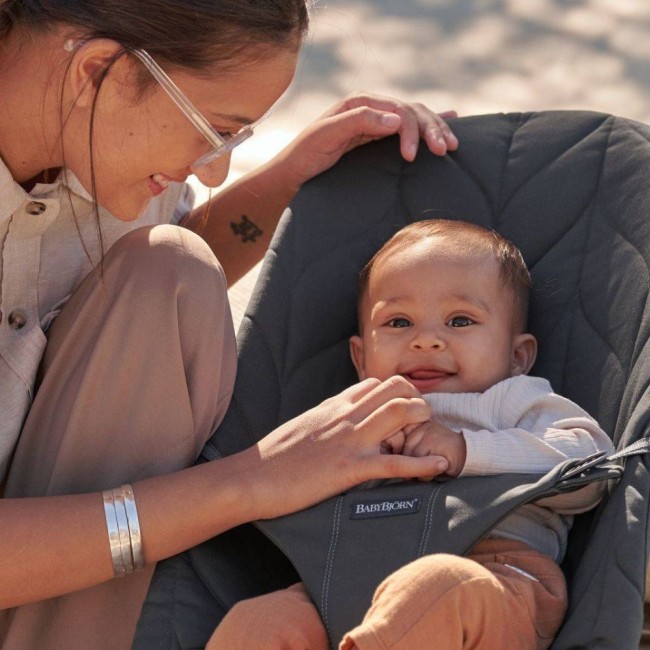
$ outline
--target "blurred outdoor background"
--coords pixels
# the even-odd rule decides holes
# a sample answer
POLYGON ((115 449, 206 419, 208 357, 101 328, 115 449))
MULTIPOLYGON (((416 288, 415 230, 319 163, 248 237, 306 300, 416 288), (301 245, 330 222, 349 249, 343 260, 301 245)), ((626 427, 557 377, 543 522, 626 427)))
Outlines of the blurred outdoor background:
MULTIPOLYGON (((318 0, 312 12, 312 27, 294 83, 253 138, 235 152, 229 181, 271 157, 303 127, 338 99, 356 90, 386 94, 424 103, 436 111, 455 109, 461 115, 551 109, 583 109, 603 111, 650 123, 650 0, 318 0)), ((257 273, 253 271, 230 290, 236 327, 240 320, 257 273)))

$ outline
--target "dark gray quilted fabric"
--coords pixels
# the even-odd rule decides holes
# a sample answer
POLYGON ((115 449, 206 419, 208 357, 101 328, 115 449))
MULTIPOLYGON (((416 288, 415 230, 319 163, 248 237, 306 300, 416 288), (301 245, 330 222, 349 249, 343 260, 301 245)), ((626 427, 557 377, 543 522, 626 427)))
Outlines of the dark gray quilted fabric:
MULTIPOLYGON (((355 381, 346 341, 355 330, 356 276, 360 267, 390 234, 412 220, 433 217, 470 220, 497 230, 520 246, 532 273, 534 287, 530 325, 540 342, 539 360, 532 373, 547 377, 557 392, 567 395, 596 416, 618 446, 646 435, 650 410, 650 363, 648 298, 650 250, 650 128, 625 119, 589 112, 549 112, 463 118, 452 125, 461 143, 458 152, 441 159, 422 151, 413 164, 402 161, 394 138, 356 150, 301 190, 277 233, 240 334, 240 366, 234 398, 226 419, 204 451, 206 460, 229 454, 252 443, 275 426, 355 381)), ((642 622, 647 536, 649 482, 646 458, 631 458, 623 479, 598 510, 577 519, 565 568, 570 579, 570 610, 553 648, 613 648, 628 650, 637 647, 642 622)), ((159 565, 139 626, 135 648, 197 648, 227 607, 239 598, 295 579, 288 567, 279 564, 274 549, 249 526, 230 534, 252 539, 248 545, 223 537, 159 565), (218 566, 238 567, 242 545, 258 564, 257 572, 220 571, 218 566), (219 607, 213 594, 226 593, 219 607)))

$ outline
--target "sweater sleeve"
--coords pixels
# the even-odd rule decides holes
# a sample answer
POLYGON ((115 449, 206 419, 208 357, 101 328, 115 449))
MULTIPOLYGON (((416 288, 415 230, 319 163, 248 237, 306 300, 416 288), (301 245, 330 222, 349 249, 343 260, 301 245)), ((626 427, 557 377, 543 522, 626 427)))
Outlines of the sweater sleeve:
MULTIPOLYGON (((614 452, 611 440, 592 418, 576 404, 552 392, 547 381, 536 378, 526 378, 534 381, 508 383, 504 391, 488 396, 483 402, 485 421, 490 424, 485 428, 462 427, 467 449, 467 458, 460 476, 485 475, 504 473, 545 473, 559 463, 568 459, 584 457, 598 451, 614 452)), ((604 486, 594 483, 574 492, 558 495, 538 503, 563 514, 573 514, 592 508, 601 497, 604 486)))

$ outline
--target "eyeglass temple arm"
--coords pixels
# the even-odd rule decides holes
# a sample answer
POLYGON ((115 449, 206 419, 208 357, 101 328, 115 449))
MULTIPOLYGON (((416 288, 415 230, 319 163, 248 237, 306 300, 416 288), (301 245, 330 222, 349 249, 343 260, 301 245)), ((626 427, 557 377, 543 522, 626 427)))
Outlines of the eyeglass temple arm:
POLYGON ((206 119, 190 101, 186 97, 173 81, 145 50, 138 49, 130 50, 143 64, 187 117, 194 122, 196 126, 206 138, 217 148, 223 146, 227 141, 220 137, 206 119))

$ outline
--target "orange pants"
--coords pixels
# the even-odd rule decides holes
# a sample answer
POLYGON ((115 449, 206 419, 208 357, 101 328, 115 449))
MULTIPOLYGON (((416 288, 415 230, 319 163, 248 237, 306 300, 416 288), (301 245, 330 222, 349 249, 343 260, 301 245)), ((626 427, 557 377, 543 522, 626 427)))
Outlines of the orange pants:
MULTIPOLYGON (((549 647, 563 619, 567 603, 565 579, 559 566, 548 557, 517 541, 489 539, 478 543, 467 557, 439 554, 423 557, 403 567, 388 577, 376 590, 371 606, 362 622, 345 636, 339 646, 340 650, 426 650, 430 648, 490 650, 509 648, 538 650, 549 647)), ((212 636, 205 650, 328 650, 328 639, 316 609, 301 584, 288 589, 238 603, 228 614, 212 636)))

